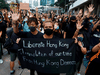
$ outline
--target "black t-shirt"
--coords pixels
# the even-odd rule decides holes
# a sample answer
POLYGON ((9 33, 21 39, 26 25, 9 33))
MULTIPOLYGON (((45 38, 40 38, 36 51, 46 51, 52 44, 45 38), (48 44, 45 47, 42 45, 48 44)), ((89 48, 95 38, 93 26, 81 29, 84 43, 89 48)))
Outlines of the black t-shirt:
POLYGON ((13 45, 9 48, 7 49, 10 51, 14 53, 17 53, 17 51, 19 48, 18 44, 16 42, 17 38, 20 38, 13 32, 14 33, 10 32, 12 33, 11 38, 13 42, 13 45))
POLYGON ((1 34, 0 42, 4 43, 5 42, 6 30, 7 26, 5 22, 3 21, 4 22, 0 23, 0 31, 2 31, 2 36, 1 34))
POLYGON ((62 30, 64 30, 67 24, 65 23, 67 22, 63 22, 62 25, 62 30))
POLYGON ((88 50, 91 48, 89 48, 90 46, 90 40, 92 31, 92 27, 91 26, 87 29, 89 30, 84 29, 84 28, 79 31, 83 32, 84 39, 84 43, 85 43, 88 50))
POLYGON ((76 26, 75 24, 72 28, 70 25, 70 24, 66 26, 64 30, 65 33, 66 31, 66 38, 72 38, 73 37, 76 30, 76 26))
POLYGON ((42 38, 43 34, 42 33, 38 31, 39 32, 35 35, 34 35, 30 32, 25 32, 19 31, 19 33, 15 34, 21 38, 42 38))
MULTIPOLYGON (((50 74, 38 72, 37 71, 38 75, 60 75, 58 74, 50 74)), ((54 35, 52 39, 59 39, 59 37, 55 36, 54 35)), ((44 39, 45 39, 43 36, 41 37, 44 39)))
MULTIPOLYGON (((37 71, 37 74, 40 75, 60 75, 58 74, 50 74, 42 73, 37 71)), ((31 69, 30 72, 31 72, 30 75, 34 75, 34 71, 36 71, 31 69)), ((53 39, 57 39, 59 37, 53 36, 52 40, 53 39)), ((39 38, 41 38, 45 39, 44 38, 42 34, 42 37, 39 38)))
POLYGON ((91 37, 90 41, 90 45, 93 46, 97 45, 99 43, 100 33, 100 32, 99 32, 95 30, 92 34, 91 37))
POLYGON ((61 34, 57 32, 54 32, 54 35, 59 38, 63 38, 63 34, 61 32, 61 34))
MULTIPOLYGON (((84 56, 84 55, 81 50, 80 46, 77 44, 76 45, 76 63, 82 60, 84 56)), ((84 47, 85 47, 85 46, 84 45, 84 47)))

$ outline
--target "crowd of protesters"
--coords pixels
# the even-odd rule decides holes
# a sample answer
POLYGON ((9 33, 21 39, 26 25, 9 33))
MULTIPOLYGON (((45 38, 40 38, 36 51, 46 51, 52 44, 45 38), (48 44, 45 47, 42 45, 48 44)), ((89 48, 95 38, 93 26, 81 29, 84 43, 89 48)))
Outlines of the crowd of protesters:
MULTIPOLYGON (((57 14, 52 11, 48 14, 40 13, 38 13, 38 8, 36 8, 36 13, 34 14, 29 11, 31 10, 24 10, 24 12, 21 10, 19 10, 19 12, 10 11, 10 14, 6 9, 2 9, 0 13, 0 65, 2 65, 3 61, 2 57, 3 53, 3 48, 7 42, 8 39, 11 44, 12 42, 12 45, 6 48, 8 52, 10 55, 10 75, 12 75, 15 73, 14 66, 14 62, 16 59, 17 55, 17 51, 19 47, 18 45, 21 38, 37 38, 52 39, 56 38, 63 39, 75 39, 76 51, 76 65, 77 75, 81 75, 80 73, 80 69, 82 62, 86 68, 86 70, 85 75, 100 75, 100 68, 99 70, 100 64, 99 65, 100 59, 99 61, 100 57, 100 42, 99 44, 100 36, 100 22, 99 17, 93 14, 92 13, 94 9, 94 7, 92 4, 88 6, 88 11, 86 11, 83 13, 82 9, 77 13, 73 15, 72 16, 70 12, 67 16, 67 14, 55 15, 57 14)), ((38 72, 37 71, 38 75, 60 75, 58 74, 47 74, 38 72)), ((36 70, 30 70, 30 75, 34 75, 34 71, 36 70)), ((18 61, 19 64, 19 68, 21 68, 20 61, 18 61)), ((73 75, 76 73, 71 73, 73 74, 65 74, 68 75, 73 75)))

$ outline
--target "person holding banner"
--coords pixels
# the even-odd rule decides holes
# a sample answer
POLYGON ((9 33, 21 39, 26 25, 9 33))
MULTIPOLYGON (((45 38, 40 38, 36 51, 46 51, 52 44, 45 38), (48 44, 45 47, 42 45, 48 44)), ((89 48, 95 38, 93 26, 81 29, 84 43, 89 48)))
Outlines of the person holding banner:
MULTIPOLYGON (((44 33, 43 38, 46 39, 54 39, 59 38, 53 35, 54 25, 52 21, 53 20, 47 19, 46 20, 44 23, 44 33)), ((60 75, 58 74, 49 74, 37 72, 38 74, 39 75, 60 75)))
MULTIPOLYGON (((16 14, 12 14, 12 18, 13 22, 12 20, 13 24, 13 30, 15 34, 21 38, 40 38, 44 35, 36 29, 38 25, 38 23, 37 19, 33 17, 29 18, 28 23, 28 27, 29 25, 30 32, 25 32, 19 31, 18 27, 18 23, 17 22, 19 18, 19 13, 18 15, 16 14)), ((34 75, 34 70, 30 70, 30 75, 34 75)))

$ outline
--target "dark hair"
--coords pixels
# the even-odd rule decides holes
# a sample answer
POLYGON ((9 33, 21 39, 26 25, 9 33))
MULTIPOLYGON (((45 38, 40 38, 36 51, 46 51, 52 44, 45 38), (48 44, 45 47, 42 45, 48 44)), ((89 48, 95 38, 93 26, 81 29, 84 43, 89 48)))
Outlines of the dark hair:
POLYGON ((70 18, 70 22, 72 20, 76 20, 76 18, 77 17, 73 16, 70 18))
POLYGON ((38 25, 38 21, 37 18, 32 17, 28 19, 28 24, 32 22, 35 22, 36 25, 38 25))

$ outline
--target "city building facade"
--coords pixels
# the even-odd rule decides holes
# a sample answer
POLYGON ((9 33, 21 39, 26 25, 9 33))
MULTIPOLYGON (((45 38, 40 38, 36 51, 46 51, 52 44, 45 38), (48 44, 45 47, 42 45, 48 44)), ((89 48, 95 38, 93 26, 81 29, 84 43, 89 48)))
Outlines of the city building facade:
POLYGON ((87 6, 90 6, 88 5, 93 4, 95 8, 92 14, 94 13, 95 14, 100 17, 100 0, 78 0, 76 1, 72 4, 71 5, 69 9, 70 12, 71 10, 73 15, 75 12, 79 12, 80 8, 81 10, 82 8, 84 13, 87 9, 88 11, 87 6))
POLYGON ((41 0, 40 3, 40 5, 45 6, 50 6, 48 5, 54 4, 55 0, 41 0))

